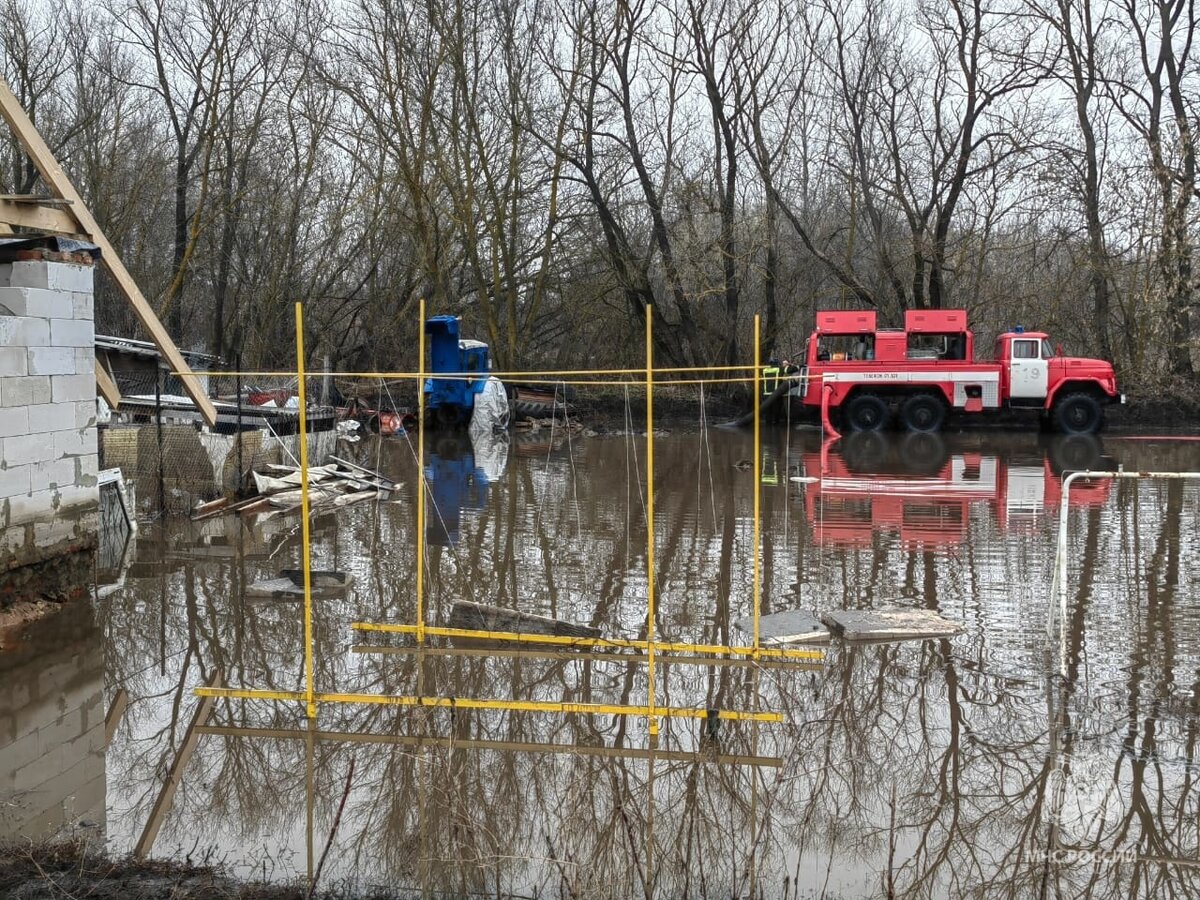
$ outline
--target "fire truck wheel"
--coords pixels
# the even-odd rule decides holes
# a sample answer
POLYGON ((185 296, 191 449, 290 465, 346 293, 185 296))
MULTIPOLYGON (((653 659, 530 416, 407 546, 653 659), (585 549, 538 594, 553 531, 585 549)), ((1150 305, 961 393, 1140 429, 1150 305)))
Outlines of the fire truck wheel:
POLYGON ((941 430, 946 414, 945 404, 936 396, 926 393, 919 393, 911 396, 904 401, 900 409, 900 418, 907 431, 919 433, 935 433, 941 430))
POLYGON ((850 430, 856 432, 879 431, 884 429, 888 424, 890 417, 890 410, 886 402, 877 395, 866 393, 860 393, 851 398, 845 406, 845 420, 850 430))
POLYGON ((1103 419, 1102 408, 1095 398, 1087 393, 1077 392, 1066 395, 1056 402, 1053 417, 1059 431, 1067 435, 1093 434, 1100 430, 1103 419))

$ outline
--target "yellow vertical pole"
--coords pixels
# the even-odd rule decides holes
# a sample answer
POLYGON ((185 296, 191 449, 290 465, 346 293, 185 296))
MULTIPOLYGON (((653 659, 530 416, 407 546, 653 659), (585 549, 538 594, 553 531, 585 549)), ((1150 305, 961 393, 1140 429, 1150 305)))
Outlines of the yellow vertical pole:
POLYGON ((753 616, 753 640, 754 658, 758 659, 758 651, 760 647, 760 611, 761 589, 760 554, 761 530, 760 518, 761 504, 761 388, 760 382, 761 367, 761 331, 760 322, 761 316, 756 314, 754 318, 754 341, 753 382, 754 414, 754 458, 753 533, 753 584, 752 588, 753 616))
POLYGON ((305 737, 306 747, 306 841, 307 873, 310 892, 313 888, 313 883, 315 867, 314 846, 315 794, 315 732, 316 722, 310 718, 307 723, 308 727, 305 737))
POLYGON ((418 377, 417 390, 418 414, 417 485, 417 525, 416 546, 417 550, 416 571, 416 636, 418 644, 423 644, 425 637, 424 582, 425 536, 425 486, 424 463, 425 413, 424 393, 425 373, 425 323, 426 313, 425 300, 422 296, 419 302, 419 321, 418 325, 419 343, 418 377))
POLYGON ((308 719, 314 719, 318 713, 314 695, 313 634, 311 580, 311 547, 309 523, 309 483, 308 438, 306 408, 305 365, 302 303, 296 301, 295 308, 299 424, 298 438, 301 470, 302 560, 304 599, 304 640, 306 695, 306 710, 308 719))
POLYGON ((652 306, 647 305, 645 313, 646 416, 647 428, 646 440, 647 468, 647 569, 648 587, 647 634, 649 733, 653 741, 659 733, 658 720, 655 714, 655 575, 654 484, 653 391, 652 306))

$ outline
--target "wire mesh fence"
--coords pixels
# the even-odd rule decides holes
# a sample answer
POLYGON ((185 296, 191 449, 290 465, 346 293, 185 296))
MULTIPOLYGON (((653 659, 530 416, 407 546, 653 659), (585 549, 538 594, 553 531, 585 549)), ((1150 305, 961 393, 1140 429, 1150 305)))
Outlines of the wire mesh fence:
MULTIPOLYGON (((135 482, 139 516, 186 513, 199 503, 223 496, 239 496, 254 490, 253 473, 273 464, 298 464, 300 419, 296 377, 262 376, 247 384, 239 375, 201 376, 219 414, 214 426, 203 423, 195 406, 168 372, 152 369, 115 373, 122 400, 100 431, 99 447, 101 468, 119 468, 125 477, 135 482)), ((310 458, 319 462, 335 451, 339 407, 322 402, 318 385, 317 402, 308 402, 306 412, 310 458)), ((321 379, 308 379, 310 387, 321 379)))

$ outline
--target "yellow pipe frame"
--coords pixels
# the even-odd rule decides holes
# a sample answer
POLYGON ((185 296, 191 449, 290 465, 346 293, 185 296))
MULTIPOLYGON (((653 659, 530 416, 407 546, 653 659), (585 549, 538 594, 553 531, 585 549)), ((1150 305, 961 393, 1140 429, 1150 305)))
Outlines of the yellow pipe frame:
MULTIPOLYGON (((354 693, 319 692, 313 695, 317 703, 341 703, 383 706, 531 712, 563 714, 654 716, 688 719, 704 719, 709 717, 709 710, 700 708, 547 701, 532 701, 354 693)), ((307 692, 294 691, 201 687, 194 690, 196 696, 232 699, 307 702, 307 692)), ((734 721, 782 722, 782 715, 776 712, 716 710, 717 718, 734 721)))
POLYGON ((421 297, 419 303, 419 312, 420 320, 418 324, 419 344, 419 354, 417 390, 418 419, 417 478, 417 512, 416 536, 417 548, 416 571, 416 617, 417 627, 416 634, 418 643, 423 643, 425 638, 424 603, 425 522, 425 497, 424 446, 426 405, 424 399, 425 373, 425 326, 426 314, 425 299, 421 297))
MULTIPOLYGON (((760 410, 761 370, 761 323, 758 314, 754 319, 754 359, 751 376, 720 381, 752 382, 754 400, 753 645, 746 647, 658 641, 655 637, 656 587, 655 579, 653 394, 656 374, 745 371, 745 366, 692 367, 654 370, 652 309, 647 307, 645 323, 645 367, 641 370, 566 370, 562 372, 494 373, 490 375, 643 375, 643 382, 619 382, 632 385, 643 384, 646 390, 647 546, 647 605, 646 640, 592 638, 428 626, 425 622, 425 508, 424 439, 426 413, 424 401, 426 304, 423 297, 419 302, 418 372, 414 373, 331 373, 343 377, 398 379, 415 378, 418 383, 417 495, 416 625, 356 622, 350 626, 356 631, 414 635, 419 648, 437 654, 440 648, 423 646, 427 637, 525 643, 569 648, 640 651, 646 655, 612 654, 613 661, 647 662, 648 704, 639 705, 316 692, 314 682, 311 550, 303 321, 302 303, 296 302, 296 373, 241 373, 257 375, 294 375, 298 380, 304 593, 305 691, 290 691, 202 687, 193 692, 200 697, 305 702, 308 720, 316 719, 318 703, 338 703, 411 707, 493 710, 541 713, 646 716, 653 746, 659 732, 659 718, 704 719, 711 713, 705 709, 656 705, 656 655, 678 653, 695 657, 686 659, 663 658, 662 663, 707 665, 716 662, 701 657, 748 657, 751 662, 759 660, 823 661, 822 649, 762 648, 760 629, 761 577, 761 423, 760 410)), ((726 721, 782 722, 780 713, 750 711, 716 710, 716 715, 726 721)), ((682 385, 692 381, 659 382, 682 385)))
POLYGON ((305 645, 304 650, 306 697, 306 714, 310 720, 316 718, 317 708, 314 699, 314 674, 311 575, 311 545, 309 525, 309 488, 308 437, 306 414, 306 396, 304 354, 303 313, 302 304, 298 301, 295 306, 297 357, 300 468, 301 472, 302 567, 303 571, 305 645))
POLYGON ((761 508, 761 404, 761 349, 760 345, 761 333, 760 317, 757 313, 754 318, 754 351, 753 408, 754 412, 753 427, 754 454, 753 459, 754 486, 753 493, 753 583, 752 587, 753 645, 755 659, 760 655, 760 619, 761 585, 760 561, 761 553, 761 532, 760 528, 761 508))
POLYGON ((653 322, 652 307, 648 305, 645 310, 645 328, 646 440, 647 494, 646 517, 647 539, 647 663, 648 697, 650 710, 649 721, 649 733, 653 742, 659 733, 658 720, 654 713, 656 684, 655 657, 655 585, 654 470, 653 399, 653 355, 652 342, 653 322))

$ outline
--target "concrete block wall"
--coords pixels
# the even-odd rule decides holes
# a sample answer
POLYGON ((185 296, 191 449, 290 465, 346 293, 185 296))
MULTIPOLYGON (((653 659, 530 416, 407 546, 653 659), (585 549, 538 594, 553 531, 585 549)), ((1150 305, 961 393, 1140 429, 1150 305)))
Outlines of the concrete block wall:
POLYGON ((65 551, 94 546, 98 505, 93 283, 93 265, 42 258, 0 263, 0 572, 41 560, 65 551))
POLYGON ((80 825, 103 827, 106 821, 105 710, 103 695, 103 641, 86 602, 68 605, 48 618, 0 630, 0 723, 0 842, 21 838, 40 839, 80 825))

